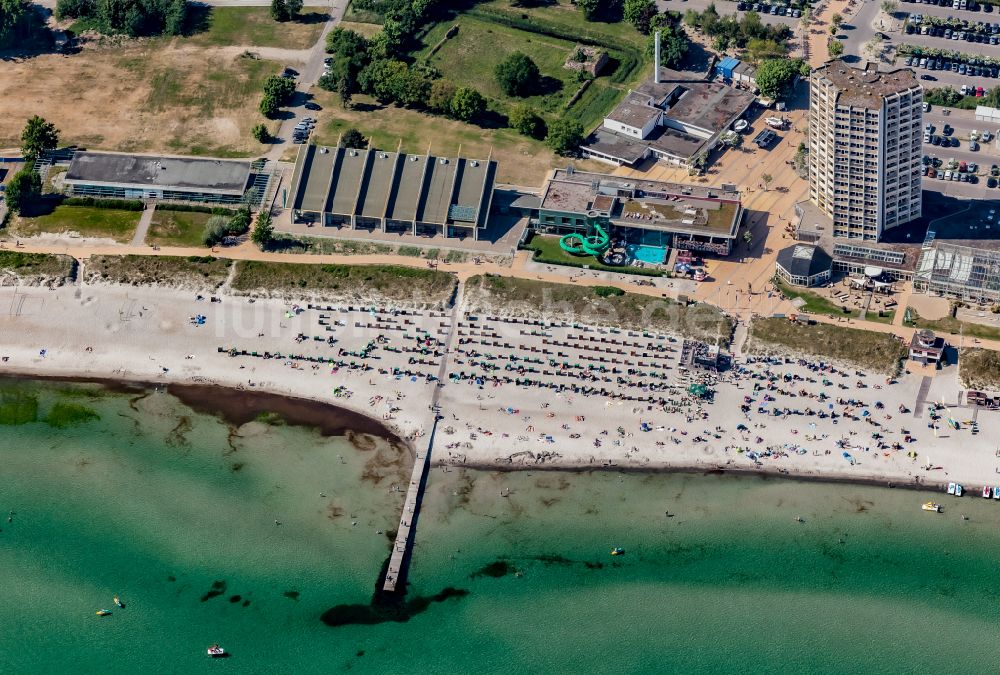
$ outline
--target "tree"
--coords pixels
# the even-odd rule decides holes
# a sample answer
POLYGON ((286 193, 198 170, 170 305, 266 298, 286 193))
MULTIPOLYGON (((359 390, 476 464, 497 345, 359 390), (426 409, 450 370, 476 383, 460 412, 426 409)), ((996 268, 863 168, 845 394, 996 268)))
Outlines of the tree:
POLYGON ((621 19, 623 5, 622 0, 576 0, 576 4, 584 14, 584 18, 588 21, 596 21, 600 20, 609 21, 617 21, 621 19))
POLYGON ((545 142, 548 147, 558 154, 565 155, 575 152, 583 140, 583 127, 578 121, 558 117, 549 127, 545 142))
POLYGON ((760 63, 755 74, 756 84, 762 95, 768 98, 778 98, 789 87, 799 70, 800 64, 797 60, 767 59, 760 63))
POLYGON ((295 92, 296 88, 295 80, 290 77, 275 75, 271 75, 264 81, 263 88, 265 94, 271 95, 279 106, 285 104, 291 99, 295 92))
POLYGON ((213 215, 207 221, 203 233, 202 239, 204 244, 208 246, 213 246, 221 242, 226 235, 228 230, 229 219, 224 216, 218 215, 213 215))
POLYGON ((270 139, 270 135, 266 125, 259 123, 252 127, 251 132, 254 139, 261 143, 267 143, 270 139))
POLYGON ((650 22, 653 16, 657 15, 657 8, 654 0, 624 0, 623 15, 624 20, 630 23, 643 33, 648 33, 650 29, 650 22))
MULTIPOLYGON (((688 49, 689 43, 687 36, 681 28, 668 24, 653 27, 661 31, 661 65, 668 67, 677 67, 681 62, 688 49)), ((651 56, 654 52, 655 36, 650 36, 647 42, 647 51, 651 56)))
POLYGON ((6 204, 11 212, 19 213, 34 200, 40 196, 42 187, 40 176, 30 168, 23 168, 11 178, 7 185, 5 195, 6 204))
POLYGON ((298 18, 303 8, 303 0, 285 0, 285 6, 289 19, 293 20, 298 18))
POLYGON ((882 0, 880 7, 882 12, 889 16, 893 16, 898 7, 898 3, 893 0, 882 0))
POLYGON ((367 148, 369 141, 360 131, 354 128, 348 128, 342 135, 340 139, 339 146, 344 148, 363 149, 367 148))
POLYGON ((546 127, 544 119, 537 114, 535 110, 525 105, 515 105, 510 110, 508 116, 508 122, 510 127, 516 130, 523 135, 538 139, 544 138, 546 131, 546 127))
POLYGON ((835 13, 831 18, 831 23, 832 27, 836 30, 840 29, 844 22, 844 18, 840 13, 835 13))
POLYGON ((812 20, 811 11, 807 6, 801 13, 799 24, 804 33, 808 28, 812 20))
POLYGON ((427 100, 427 107, 435 113, 449 115, 451 114, 451 104, 457 89, 453 83, 447 80, 441 79, 432 81, 427 100))
POLYGON ((258 212, 256 221, 251 234, 251 241, 261 250, 266 250, 274 240, 274 228, 270 212, 263 208, 258 212))
POLYGON ((477 90, 467 87, 462 87, 457 89, 451 102, 451 112, 454 117, 465 122, 469 122, 482 115, 486 108, 486 100, 477 90))
POLYGON ((272 94, 265 94, 262 98, 259 107, 260 112, 267 118, 272 119, 276 117, 280 109, 280 107, 272 94))
POLYGON ((762 183, 763 181, 765 192, 773 180, 773 176, 766 173, 761 176, 762 183))
POLYGON ((337 91, 343 108, 350 108, 354 92, 357 86, 350 74, 345 73, 341 76, 337 86, 337 91))
POLYGON ((273 20, 280 22, 286 22, 291 18, 285 0, 271 0, 270 11, 270 15, 273 20))
POLYGON ((844 44, 837 40, 830 40, 828 43, 828 53, 831 58, 836 58, 842 55, 844 51, 844 44))
POLYGON ((59 133, 54 124, 47 122, 41 117, 35 115, 28 119, 21 135, 21 148, 23 156, 27 162, 34 161, 44 150, 52 150, 57 147, 59 133))
POLYGON ((753 62, 758 64, 765 59, 780 59, 786 57, 787 51, 785 46, 770 39, 753 39, 748 42, 747 46, 748 58, 753 62))
POLYGON ((515 52, 495 66, 494 75, 501 90, 508 96, 527 96, 536 88, 541 76, 538 67, 530 57, 520 52, 515 52))

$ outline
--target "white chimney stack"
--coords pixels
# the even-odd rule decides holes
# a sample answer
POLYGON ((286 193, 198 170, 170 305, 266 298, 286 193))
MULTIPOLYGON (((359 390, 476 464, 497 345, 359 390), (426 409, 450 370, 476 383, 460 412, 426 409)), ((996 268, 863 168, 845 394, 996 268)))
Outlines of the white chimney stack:
POLYGON ((661 31, 657 30, 655 33, 654 42, 654 83, 659 84, 660 82, 660 51, 661 31))

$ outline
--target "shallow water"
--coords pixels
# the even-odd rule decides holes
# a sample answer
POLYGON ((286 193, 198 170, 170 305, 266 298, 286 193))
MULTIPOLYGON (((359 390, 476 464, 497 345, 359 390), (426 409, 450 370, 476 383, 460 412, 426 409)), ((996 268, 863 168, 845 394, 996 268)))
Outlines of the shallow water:
MULTIPOLYGON (((140 671, 329 672, 350 669, 401 672, 674 670, 887 672, 905 670, 988 668, 1000 657, 996 562, 1000 556, 1000 502, 933 495, 948 508, 941 516, 919 511, 926 494, 880 488, 713 476, 432 471, 420 521, 409 596, 414 613, 407 620, 327 626, 321 619, 335 605, 368 605, 402 498, 388 487, 409 469, 384 442, 364 450, 306 428, 252 422, 235 428, 213 417, 195 413, 164 392, 112 394, 91 385, 0 383, 8 401, 12 387, 38 400, 37 418, 44 420, 56 403, 71 403, 99 414, 59 428, 43 421, 0 427, 0 514, 13 510, 12 522, 0 521, 0 624, 0 668, 3 672, 140 671), (214 641, 226 646, 233 658, 212 663, 204 651, 214 641), (102 606, 115 611, 109 618, 93 615, 102 606), (117 592, 127 604, 122 610, 111 603, 117 592), (614 546, 624 547, 625 556, 610 557, 614 546)), ((383 615, 339 612, 339 620, 372 621, 383 615)))

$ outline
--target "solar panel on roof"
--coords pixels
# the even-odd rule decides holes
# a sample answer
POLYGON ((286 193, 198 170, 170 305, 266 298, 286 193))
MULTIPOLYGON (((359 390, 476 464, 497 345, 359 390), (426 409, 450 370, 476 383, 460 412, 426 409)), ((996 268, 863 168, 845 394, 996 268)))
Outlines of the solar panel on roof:
POLYGON ((475 220, 476 212, 476 208, 474 207, 453 204, 449 206, 448 216, 452 220, 471 222, 475 220))

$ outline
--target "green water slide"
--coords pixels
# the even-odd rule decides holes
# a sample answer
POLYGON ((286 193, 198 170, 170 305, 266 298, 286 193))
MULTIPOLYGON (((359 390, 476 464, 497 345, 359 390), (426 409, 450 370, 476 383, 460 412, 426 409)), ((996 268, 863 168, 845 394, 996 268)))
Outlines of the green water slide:
POLYGON ((600 224, 594 222, 591 232, 585 236, 580 234, 569 234, 560 238, 560 246, 565 252, 576 255, 587 255, 600 256, 610 248, 610 237, 600 224))

